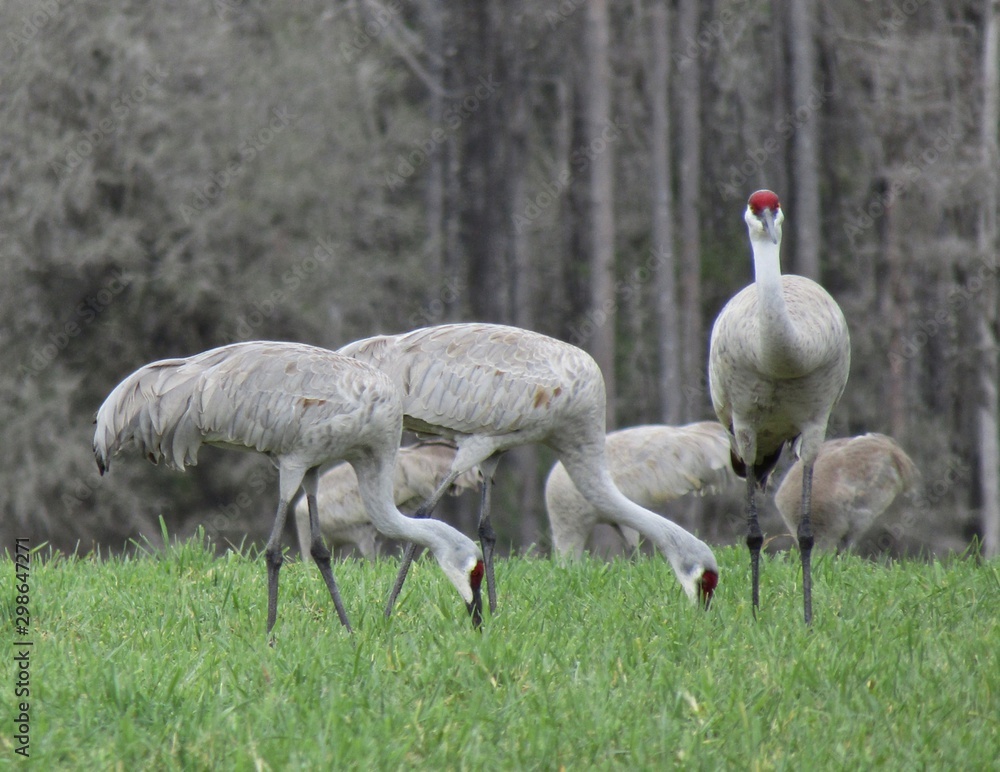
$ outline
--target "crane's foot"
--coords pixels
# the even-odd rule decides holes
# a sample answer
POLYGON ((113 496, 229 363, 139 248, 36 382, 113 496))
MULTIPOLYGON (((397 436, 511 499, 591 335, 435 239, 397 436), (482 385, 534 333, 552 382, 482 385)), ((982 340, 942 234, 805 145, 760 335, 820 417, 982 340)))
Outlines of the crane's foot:
POLYGON ((479 535, 483 553, 489 608, 491 615, 495 613, 497 605, 497 598, 493 559, 495 549, 496 537, 491 525, 488 521, 484 524, 480 524, 479 535))
POLYGON ((756 529, 751 529, 751 533, 747 537, 747 544, 750 552, 751 564, 752 596, 752 610, 755 620, 757 610, 759 607, 759 577, 760 573, 759 569, 761 548, 763 543, 763 536, 758 526, 756 529))
POLYGON ((810 625, 812 618, 812 602, 811 555, 813 544, 813 537, 811 533, 804 539, 800 534, 799 543, 801 556, 803 576, 803 592, 804 614, 804 621, 806 625, 810 625))
POLYGON ((354 631, 350 624, 336 583, 331 569, 331 552, 321 543, 313 545, 310 552, 313 559, 319 569, 331 595, 340 621, 350 634, 354 631))
POLYGON ((279 573, 284 559, 279 548, 275 550, 268 549, 265 553, 268 577, 268 606, 266 632, 269 637, 269 644, 274 646, 274 639, 271 633, 276 621, 279 573))

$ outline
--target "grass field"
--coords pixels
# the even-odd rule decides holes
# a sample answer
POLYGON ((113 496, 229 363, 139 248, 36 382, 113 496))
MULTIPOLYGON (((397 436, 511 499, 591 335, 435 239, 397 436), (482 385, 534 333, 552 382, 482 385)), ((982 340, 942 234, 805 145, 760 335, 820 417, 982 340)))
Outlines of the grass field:
MULTIPOLYGON (((720 548, 721 582, 710 612, 691 607, 663 559, 605 562, 590 559, 566 567, 538 558, 499 562, 500 610, 474 633, 458 595, 429 558, 418 561, 391 620, 380 613, 398 562, 336 564, 335 571, 356 634, 343 632, 316 567, 288 561, 282 572, 275 648, 265 639, 266 581, 263 559, 232 553, 218 559, 197 540, 154 555, 106 560, 33 557, 30 573, 30 753, 33 760, 59 769, 371 769, 748 768, 752 769, 995 768, 1000 748, 1000 570, 968 561, 879 565, 851 557, 821 556, 815 564, 814 625, 803 627, 797 555, 763 559, 762 608, 755 622, 749 606, 748 560, 744 549, 720 548)), ((15 759, 14 640, 14 590, 9 588, 0 604, 7 667, 2 691, 2 759, 15 759)), ((0 560, 4 589, 15 586, 13 560, 0 560)))

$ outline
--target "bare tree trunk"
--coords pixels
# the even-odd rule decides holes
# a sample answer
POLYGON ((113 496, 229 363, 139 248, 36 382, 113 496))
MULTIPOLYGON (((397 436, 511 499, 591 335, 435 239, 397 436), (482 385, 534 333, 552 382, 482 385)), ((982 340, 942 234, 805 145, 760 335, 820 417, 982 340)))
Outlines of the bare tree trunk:
POLYGON ((611 79, 609 57, 609 26, 607 0, 589 0, 586 9, 586 55, 588 63, 587 92, 587 132, 590 162, 590 189, 591 303, 591 319, 594 329, 591 345, 591 353, 603 371, 607 390, 607 416, 609 429, 614 426, 615 408, 615 350, 614 243, 615 229, 613 207, 613 159, 612 144, 606 137, 610 122, 611 79))
MULTIPOLYGON (((699 203, 700 199, 701 149, 701 100, 700 57, 687 56, 678 61, 677 76, 680 122, 680 199, 678 210, 680 221, 680 264, 682 349, 684 406, 683 413, 684 420, 693 420, 699 412, 705 394, 704 381, 706 351, 701 314, 700 254, 701 250, 699 203)), ((697 40, 700 0, 681 0, 679 6, 678 31, 679 41, 697 40)))
POLYGON ((1000 0, 984 0, 983 108, 981 122, 981 150, 986 183, 983 187, 977 236, 979 260, 976 270, 983 274, 982 309, 979 319, 981 403, 978 410, 980 479, 982 504, 983 556, 989 558, 1000 554, 1000 444, 998 436, 998 360, 1000 353, 997 337, 997 266, 998 228, 997 217, 998 195, 998 123, 1000 119, 1000 57, 997 52, 1000 20, 1000 0))
POLYGON ((669 79, 670 73, 670 42, 666 0, 653 0, 649 13, 652 54, 650 81, 652 109, 653 249, 656 267, 655 284, 659 353, 659 399, 661 419, 668 424, 679 424, 682 419, 682 396, 679 321, 673 225, 672 179, 670 161, 669 79))
MULTIPOLYGON (((425 249, 431 274, 433 278, 432 292, 442 285, 445 278, 444 237, 444 216, 447 152, 443 143, 436 143, 428 155, 428 172, 425 192, 427 237, 425 249)), ((441 53, 444 49, 445 9, 436 0, 424 0, 421 9, 426 29, 427 49, 431 54, 428 70, 429 75, 443 88, 445 81, 445 62, 441 53)), ((428 110, 431 126, 438 127, 443 126, 445 102, 442 89, 430 89, 428 110)))
MULTIPOLYGON (((518 44, 522 37, 519 24, 523 16, 518 5, 506 15, 509 64, 508 81, 511 88, 504 94, 508 108, 508 119, 510 187, 511 212, 525 211, 527 196, 526 170, 528 165, 528 86, 525 76, 524 47, 518 44)), ((537 445, 533 444, 517 449, 508 461, 515 471, 513 476, 517 481, 518 518, 517 527, 517 546, 524 547, 538 542, 544 516, 541 498, 542 484, 539 473, 539 455, 537 445)), ((537 272, 530 245, 531 228, 514 228, 511 237, 512 258, 511 317, 514 324, 527 329, 535 329, 534 297, 533 291, 537 284, 537 272)))
MULTIPOLYGON (((819 253, 820 249, 820 217, 818 151, 818 132, 819 116, 810 110, 807 118, 794 132, 795 206, 795 259, 795 272, 818 281, 820 277, 819 253)), ((792 111, 798 115, 798 111, 819 104, 815 94, 816 85, 815 68, 816 49, 814 37, 815 0, 790 0, 790 22, 792 97, 792 111)))
POLYGON ((889 332, 889 369, 886 402, 890 434, 896 437, 904 437, 907 424, 906 388, 907 380, 907 360, 904 355, 903 338, 906 327, 908 310, 910 306, 909 280, 907 276, 900 244, 901 235, 893 179, 885 179, 886 200, 885 206, 883 239, 889 291, 883 296, 883 318, 888 320, 889 332))

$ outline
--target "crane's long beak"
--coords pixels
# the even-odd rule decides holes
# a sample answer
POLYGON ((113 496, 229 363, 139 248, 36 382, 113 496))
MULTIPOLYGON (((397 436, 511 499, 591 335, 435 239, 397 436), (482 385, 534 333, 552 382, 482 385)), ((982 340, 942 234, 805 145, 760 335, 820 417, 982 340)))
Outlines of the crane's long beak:
POLYGON ((480 588, 477 586, 473 588, 473 601, 467 604, 467 608, 471 616, 473 625, 477 629, 481 629, 482 621, 482 600, 480 588))
POLYGON ((775 227, 773 212, 769 209, 764 209, 763 215, 766 231, 771 238, 773 243, 777 244, 779 240, 775 227))

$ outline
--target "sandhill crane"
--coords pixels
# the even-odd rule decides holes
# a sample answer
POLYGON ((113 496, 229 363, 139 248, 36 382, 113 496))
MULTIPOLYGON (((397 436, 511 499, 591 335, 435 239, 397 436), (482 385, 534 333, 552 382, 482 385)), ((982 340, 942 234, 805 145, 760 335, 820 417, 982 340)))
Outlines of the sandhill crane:
POLYGON ((481 612, 480 586, 483 569, 480 550, 469 538, 439 521, 415 521, 400 514, 393 504, 392 477, 402 429, 402 411, 398 391, 383 373, 342 355, 303 344, 261 341, 232 344, 186 358, 164 360, 145 365, 122 381, 97 411, 94 450, 100 474, 108 470, 111 458, 130 440, 154 464, 162 460, 177 470, 196 463, 201 444, 256 450, 268 456, 279 470, 279 500, 274 524, 265 550, 268 578, 267 633, 271 632, 276 620, 279 570, 282 564, 281 538, 288 507, 301 485, 306 495, 310 514, 311 551, 330 592, 343 626, 351 630, 330 566, 330 552, 322 544, 315 505, 320 470, 343 458, 354 466, 361 494, 375 527, 390 537, 415 541, 430 547, 445 574, 462 595, 477 627, 481 612))
POLYGON ((802 518, 797 531, 803 570, 804 615, 806 623, 811 622, 811 550, 814 539, 809 516, 813 463, 825 436, 829 417, 845 388, 850 366, 850 343, 847 325, 840 307, 818 283, 798 275, 781 276, 779 254, 783 215, 777 195, 767 189, 751 194, 745 216, 754 257, 755 281, 732 298, 721 311, 711 333, 709 368, 711 398, 718 418, 732 433, 734 469, 747 478, 748 545, 751 556, 753 610, 759 607, 759 558, 763 537, 758 522, 755 495, 756 485, 763 487, 785 444, 790 442, 803 464, 802 518))
MULTIPOLYGON (((495 537, 490 521, 490 490, 499 455, 510 448, 539 441, 554 449, 579 490, 607 521, 645 532, 665 555, 689 597, 709 602, 718 579, 718 565, 709 547, 679 526, 629 501, 613 483, 605 453, 605 383, 595 360, 579 348, 532 331, 494 324, 466 323, 422 328, 408 333, 363 339, 341 348, 341 352, 361 359, 387 372, 403 396, 404 426, 412 430, 454 439, 459 450, 450 473, 416 515, 427 516, 457 476, 478 465, 484 478, 479 530, 484 556, 491 612, 496 606, 492 559, 495 537)), ((389 601, 388 612, 405 579, 408 564, 405 558, 389 601)))
MULTIPOLYGON (((606 438, 606 450, 611 474, 619 490, 631 500, 648 509, 656 509, 687 494, 702 494, 717 490, 735 479, 730 462, 730 444, 728 430, 717 422, 709 421, 680 426, 650 425, 632 427, 609 433, 606 438)), ((580 556, 591 530, 602 519, 600 514, 576 489, 561 462, 556 462, 545 483, 545 500, 553 537, 553 548, 557 554, 580 556)), ((635 550, 639 535, 632 529, 618 529, 627 547, 635 550)))
MULTIPOLYGON (((880 517, 900 494, 912 489, 918 477, 916 465, 899 445, 891 438, 882 434, 870 433, 861 436, 829 440, 822 444, 816 457, 813 473, 810 520, 817 549, 845 550, 880 517)), ((775 494, 775 503, 788 528, 795 532, 801 519, 802 462, 798 461, 789 470, 775 494)))
MULTIPOLYGON (((343 462, 320 476, 317 499, 320 533, 329 542, 355 544, 365 559, 374 559, 376 555, 375 531, 361 498, 356 476, 350 464, 343 462)), ((419 443, 400 449, 396 461, 393 484, 394 500, 397 507, 417 506, 432 495, 440 482, 448 473, 456 453, 455 446, 440 441, 419 443)), ((311 539, 307 501, 300 499, 295 508, 296 527, 303 560, 308 560, 311 539)), ((473 469, 457 478, 449 492, 457 495, 463 491, 475 489, 479 484, 478 473, 473 469)))

